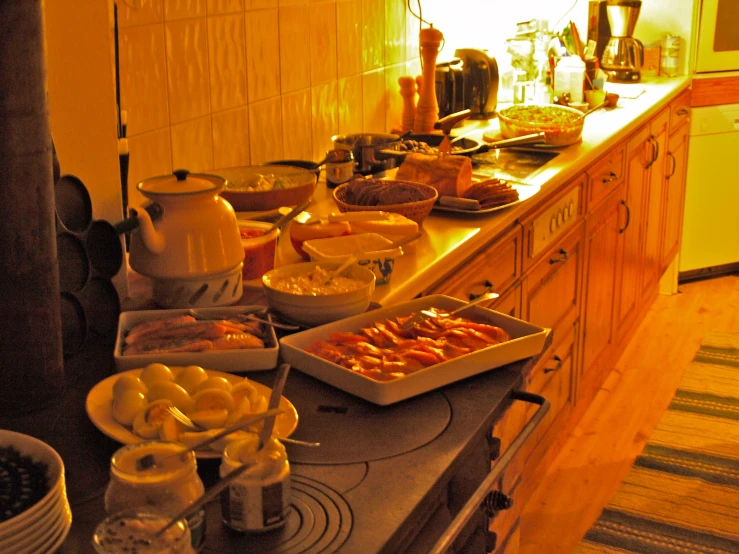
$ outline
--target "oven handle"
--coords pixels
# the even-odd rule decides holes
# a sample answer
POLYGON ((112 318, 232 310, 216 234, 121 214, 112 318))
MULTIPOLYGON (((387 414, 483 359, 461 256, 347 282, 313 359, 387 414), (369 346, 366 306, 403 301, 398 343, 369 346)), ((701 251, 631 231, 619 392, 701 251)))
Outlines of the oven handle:
POLYGON ((488 494, 493 488, 496 482, 526 441, 548 412, 550 407, 550 402, 541 395, 522 391, 513 391, 510 398, 538 405, 539 407, 533 416, 527 423, 481 484, 475 491, 428 554, 446 554, 451 547, 454 541, 480 507, 488 494))

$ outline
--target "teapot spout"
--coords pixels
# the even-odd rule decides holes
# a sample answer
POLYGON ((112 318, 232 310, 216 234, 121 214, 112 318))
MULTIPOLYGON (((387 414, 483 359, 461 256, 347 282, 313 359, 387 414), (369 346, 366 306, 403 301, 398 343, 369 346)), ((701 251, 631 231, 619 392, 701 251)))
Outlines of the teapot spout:
POLYGON ((164 251, 165 245, 165 239, 163 235, 155 229, 150 213, 147 209, 132 207, 129 210, 129 214, 137 219, 142 239, 144 244, 149 251, 154 254, 160 254, 164 251))

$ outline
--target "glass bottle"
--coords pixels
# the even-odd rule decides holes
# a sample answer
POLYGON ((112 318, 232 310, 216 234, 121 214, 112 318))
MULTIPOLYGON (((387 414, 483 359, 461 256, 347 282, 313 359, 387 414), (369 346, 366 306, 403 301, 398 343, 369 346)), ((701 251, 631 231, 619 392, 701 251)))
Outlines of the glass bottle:
MULTIPOLYGON (((109 515, 119 512, 136 510, 151 511, 171 516, 179 513, 204 493, 204 486, 197 472, 197 465, 194 453, 190 452, 180 456, 174 455, 182 451, 183 445, 177 442, 152 440, 125 446, 116 451, 111 460, 110 480, 105 495, 105 509, 109 515), (136 461, 146 454, 154 454, 157 466, 146 470, 136 470, 136 461)), ((197 550, 203 543, 205 536, 205 512, 203 508, 187 518, 193 547, 197 550)))
POLYGON ((92 541, 94 549, 97 554, 130 554, 134 552, 138 554, 195 554, 191 541, 190 530, 185 520, 180 520, 172 526, 159 537, 153 536, 170 521, 170 516, 151 512, 124 511, 111 515, 100 523, 95 530, 92 541))

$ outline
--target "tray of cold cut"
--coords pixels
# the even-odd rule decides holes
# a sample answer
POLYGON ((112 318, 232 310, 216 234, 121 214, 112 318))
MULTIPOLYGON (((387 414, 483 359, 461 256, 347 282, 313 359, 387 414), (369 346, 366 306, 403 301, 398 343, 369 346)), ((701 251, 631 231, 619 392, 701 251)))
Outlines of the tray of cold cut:
POLYGON ((281 356, 295 368, 339 389, 379 405, 389 405, 464 379, 540 353, 549 330, 487 308, 474 306, 453 315, 448 314, 465 303, 461 300, 443 295, 431 295, 378 309, 280 338, 281 356), (432 314, 423 323, 404 330, 402 324, 422 309, 432 314))
POLYGON ((207 368, 234 373, 273 369, 277 363, 279 347, 270 317, 262 306, 231 306, 208 308, 129 311, 120 313, 117 338, 114 351, 114 360, 118 371, 141 368, 151 363, 180 366, 196 365, 207 368))

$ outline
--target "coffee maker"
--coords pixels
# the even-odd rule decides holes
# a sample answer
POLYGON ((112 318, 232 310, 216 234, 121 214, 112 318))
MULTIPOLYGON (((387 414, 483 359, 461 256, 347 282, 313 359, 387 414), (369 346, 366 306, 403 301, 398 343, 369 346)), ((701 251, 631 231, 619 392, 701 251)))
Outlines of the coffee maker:
POLYGON ((436 83, 436 93, 439 109, 439 118, 468 109, 471 111, 470 119, 488 119, 494 116, 497 105, 497 99, 499 80, 498 67, 495 58, 488 55, 486 50, 467 48, 455 49, 455 58, 450 61, 437 64, 435 73, 436 83))
POLYGON ((611 32, 611 36, 601 56, 601 68, 607 73, 609 81, 618 82, 636 82, 640 81, 644 55, 642 43, 637 39, 633 35, 642 4, 642 0, 608 0, 606 10, 611 32))

